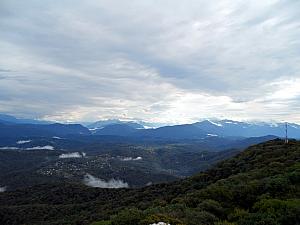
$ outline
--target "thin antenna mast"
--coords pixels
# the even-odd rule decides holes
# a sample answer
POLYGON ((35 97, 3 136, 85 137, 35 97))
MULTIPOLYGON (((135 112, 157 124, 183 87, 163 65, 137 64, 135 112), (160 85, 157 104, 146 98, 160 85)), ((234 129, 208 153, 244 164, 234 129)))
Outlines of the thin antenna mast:
POLYGON ((285 144, 288 144, 288 124, 286 121, 285 126, 285 144))

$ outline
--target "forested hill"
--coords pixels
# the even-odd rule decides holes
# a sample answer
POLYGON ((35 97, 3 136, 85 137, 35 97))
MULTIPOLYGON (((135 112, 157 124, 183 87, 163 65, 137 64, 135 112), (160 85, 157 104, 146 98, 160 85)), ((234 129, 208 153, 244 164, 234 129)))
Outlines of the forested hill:
POLYGON ((296 225, 300 223, 300 141, 291 141, 285 145, 282 140, 278 139, 250 147, 235 157, 220 163, 213 168, 187 179, 168 184, 155 185, 140 189, 122 189, 114 190, 90 188, 83 186, 64 183, 38 186, 24 190, 0 193, 0 224, 81 224, 146 225, 158 222, 165 222, 174 225, 196 225, 200 224, 229 225, 253 225, 257 224, 266 225, 296 225))

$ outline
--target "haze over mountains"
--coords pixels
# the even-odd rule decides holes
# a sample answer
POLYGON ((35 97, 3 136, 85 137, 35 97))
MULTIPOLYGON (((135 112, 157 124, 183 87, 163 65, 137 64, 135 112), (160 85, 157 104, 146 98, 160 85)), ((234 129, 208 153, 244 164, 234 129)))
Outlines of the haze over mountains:
MULTIPOLYGON (((0 117, 0 136, 6 137, 39 136, 56 136, 79 135, 104 135, 130 137, 150 138, 173 139, 201 139, 209 137, 246 137, 244 138, 272 135, 280 137, 285 137, 285 123, 272 123, 260 122, 252 123, 229 120, 205 120, 191 124, 187 124, 168 126, 155 127, 149 128, 149 123, 145 126, 146 122, 134 121, 106 120, 83 125, 77 124, 66 124, 52 123, 48 121, 44 121, 24 119, 20 119, 7 115, 2 114, 0 117)), ((292 123, 288 123, 288 137, 299 139, 300 137, 300 125, 292 123)))
POLYGON ((129 187, 141 187, 149 184, 173 181, 196 173, 209 168, 220 160, 229 158, 248 146, 277 138, 272 133, 280 135, 281 124, 274 128, 267 124, 263 125, 254 125, 227 120, 215 122, 207 120, 198 123, 159 127, 146 129, 143 122, 112 120, 100 121, 86 125, 53 123, 15 118, 7 115, 0 115, 0 153, 1 157, 0 176, 0 187, 5 187, 7 191, 39 184, 60 181, 99 185, 105 187, 110 186, 110 181, 117 181, 121 184, 125 184, 129 187), (26 177, 25 181, 21 177, 26 177))

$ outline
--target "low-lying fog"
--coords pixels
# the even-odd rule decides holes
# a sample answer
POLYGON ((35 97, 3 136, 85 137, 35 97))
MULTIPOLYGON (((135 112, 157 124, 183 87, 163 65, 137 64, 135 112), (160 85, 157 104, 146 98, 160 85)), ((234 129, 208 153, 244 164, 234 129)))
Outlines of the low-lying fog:
POLYGON ((93 176, 90 174, 86 174, 84 178, 84 183, 88 186, 102 188, 127 188, 129 187, 128 183, 124 182, 121 180, 115 179, 111 179, 108 181, 103 180, 93 176))

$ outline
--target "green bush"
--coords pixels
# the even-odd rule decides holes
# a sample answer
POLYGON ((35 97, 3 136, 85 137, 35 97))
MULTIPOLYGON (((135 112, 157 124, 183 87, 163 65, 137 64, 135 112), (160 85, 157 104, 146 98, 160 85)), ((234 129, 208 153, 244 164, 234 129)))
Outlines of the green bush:
POLYGON ((249 214, 242 218, 236 223, 239 225, 284 225, 286 224, 281 224, 271 215, 267 214, 253 213, 249 213, 249 214))
POLYGON ((111 221, 99 221, 98 222, 94 222, 90 225, 111 225, 111 221))
POLYGON ((235 208, 233 212, 228 215, 229 222, 230 221, 238 221, 248 216, 249 215, 248 211, 247 211, 243 209, 235 208))
POLYGON ((224 210, 219 202, 216 201, 211 199, 206 199, 208 200, 205 200, 199 204, 198 204, 197 208, 201 210, 209 212, 217 216, 218 217, 223 217, 224 211, 224 210))
POLYGON ((235 225, 235 223, 233 223, 226 221, 217 221, 219 222, 215 222, 214 225, 235 225))
POLYGON ((119 213, 111 218, 112 223, 110 224, 115 225, 139 225, 139 223, 144 217, 142 213, 142 211, 135 209, 126 209, 119 212, 119 213))
POLYGON ((269 215, 276 219, 276 221, 280 224, 288 225, 292 225, 299 224, 300 222, 300 200, 298 199, 289 200, 269 199, 263 199, 255 204, 253 208, 256 212, 261 214, 268 215, 269 215))
POLYGON ((189 225, 213 225, 217 220, 217 218, 212 214, 208 212, 204 211, 197 210, 191 209, 190 209, 186 211, 186 215, 185 222, 189 225))

